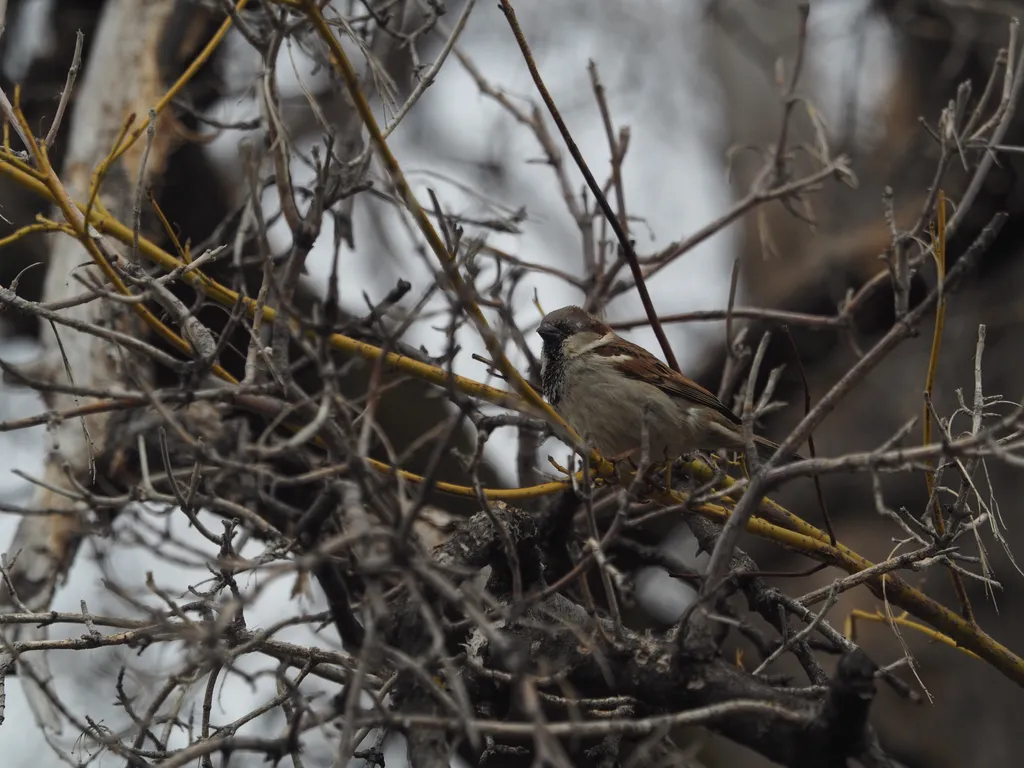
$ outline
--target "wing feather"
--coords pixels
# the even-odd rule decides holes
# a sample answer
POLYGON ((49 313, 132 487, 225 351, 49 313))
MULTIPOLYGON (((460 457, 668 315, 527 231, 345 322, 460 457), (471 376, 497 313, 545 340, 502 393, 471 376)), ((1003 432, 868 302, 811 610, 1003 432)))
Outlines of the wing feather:
POLYGON ((741 420, 712 393, 681 374, 674 371, 664 363, 639 346, 620 338, 616 338, 592 350, 598 355, 609 358, 621 358, 612 362, 620 372, 632 379, 652 383, 665 393, 712 409, 734 424, 742 424, 741 420))

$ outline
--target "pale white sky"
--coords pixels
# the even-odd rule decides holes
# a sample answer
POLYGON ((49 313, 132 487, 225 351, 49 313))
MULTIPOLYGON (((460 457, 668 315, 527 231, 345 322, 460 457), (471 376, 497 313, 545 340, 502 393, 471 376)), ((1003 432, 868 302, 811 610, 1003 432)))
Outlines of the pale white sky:
MULTIPOLYGON (((713 142, 718 122, 717 95, 700 69, 699 5, 675 0, 578 0, 554 4, 544 0, 520 0, 515 6, 543 74, 579 146, 598 179, 607 173, 608 149, 586 72, 588 59, 597 59, 614 121, 631 127, 631 147, 624 169, 627 205, 646 222, 632 226, 640 251, 647 251, 689 234, 723 211, 730 204, 723 163, 713 142)), ((484 97, 452 57, 416 108, 415 122, 396 129, 390 144, 421 196, 428 182, 454 211, 471 202, 454 186, 422 172, 433 171, 480 186, 452 157, 533 159, 542 156, 532 135, 484 97)), ((568 271, 581 270, 579 238, 546 165, 512 161, 505 190, 486 191, 509 208, 528 207, 522 236, 491 236, 490 241, 532 261, 555 264, 568 271)), ((111 552, 110 568, 121 583, 142 584, 148 570, 175 595, 206 577, 203 568, 181 569, 147 556, 144 549, 104 540, 85 547, 53 608, 76 611, 84 598, 94 612, 124 610, 102 590, 95 549, 111 552)), ((731 231, 710 239, 652 282, 650 289, 658 309, 665 313, 724 306, 734 241, 731 231)), ((123 721, 109 675, 125 655, 117 650, 50 654, 55 686, 72 709, 115 726, 123 721)), ((480 1, 462 38, 462 46, 488 79, 510 92, 535 98, 531 82, 496 3, 480 1)), ((813 58, 821 67, 820 105, 826 113, 840 107, 828 101, 854 59, 841 34, 865 0, 836 0, 814 4, 811 31, 813 58)), ((0 750, 5 768, 53 768, 61 764, 48 748, 25 703, 19 679, 7 679, 6 721, 0 729, 0 750)), ((27 484, 7 470, 39 471, 45 437, 40 430, 0 434, 0 499, 21 504, 29 499, 27 484)), ((377 278, 364 250, 346 257, 340 290, 343 302, 359 311, 364 290, 377 300, 394 282, 377 278)), ((234 678, 216 696, 214 721, 226 724, 274 693, 271 677, 264 676, 251 688, 234 678)), ((524 324, 537 320, 531 301, 533 288, 548 310, 580 297, 547 277, 532 275, 523 282, 515 309, 524 324)), ((261 593, 247 613, 250 627, 271 624, 289 602, 290 582, 263 584, 254 581, 240 586, 261 593)), ((684 367, 721 329, 707 325, 672 329, 673 346, 684 367)), ((129 661, 137 680, 175 666, 181 650, 170 645, 129 661)), ((32 394, 0 385, 0 420, 38 411, 40 404, 32 394)), ((685 608, 686 591, 651 590, 651 611, 668 619, 685 608)), ((479 379, 484 369, 469 356, 485 350, 473 333, 460 335, 463 351, 455 371, 479 379)), ((888 53, 885 34, 873 34, 863 60, 883 72, 888 53)), ((209 148, 228 170, 237 163, 238 136, 226 136, 209 148)), ((490 443, 490 457, 501 467, 514 446, 510 432, 501 430, 490 443)), ((420 289, 430 280, 426 266, 400 255, 403 276, 420 289)), ((0 354, 12 362, 32 356, 31 345, 0 339, 0 354)), ((618 318, 643 313, 638 298, 630 294, 616 301, 609 311, 618 318)), ((307 747, 306 765, 330 765, 330 744, 313 742, 307 747)), ((410 340, 439 350, 444 338, 427 327, 416 327, 410 340)), ((357 205, 355 222, 357 245, 373 237, 364 208, 357 205)), ((0 545, 5 549, 19 520, 0 514, 0 545)), ((403 765, 401 739, 388 739, 388 765, 403 765)), ((322 249, 310 268, 312 278, 326 279, 329 269, 322 249)), ((644 329, 631 334, 634 340, 657 351, 653 335, 644 329)), ((176 516, 170 524, 185 539, 203 545, 176 516)), ((283 632, 284 639, 313 643, 308 629, 283 632)), ((74 732, 55 737, 76 759, 74 732)), ((23 29, 7 30, 21 41, 40 40, 23 29)), ((640 581, 664 586, 662 576, 653 570, 640 581)), ((105 767, 124 763, 109 757, 93 764, 105 767)), ((406 243, 401 227, 395 227, 394 243, 406 243)), ((547 448, 563 459, 566 451, 549 442, 547 448)), ((252 671, 272 665, 249 659, 252 671)), ((669 548, 693 547, 681 540, 668 543, 669 548)), ((280 728, 280 719, 263 727, 280 728)), ((5 65, 19 67, 14 56, 5 65)))

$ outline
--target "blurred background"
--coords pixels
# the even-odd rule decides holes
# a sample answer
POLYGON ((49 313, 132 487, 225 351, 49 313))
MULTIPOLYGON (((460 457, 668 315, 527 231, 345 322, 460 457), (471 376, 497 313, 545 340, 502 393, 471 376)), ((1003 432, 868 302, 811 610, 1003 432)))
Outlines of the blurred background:
MULTIPOLYGON (((859 182, 855 189, 827 178, 812 200, 814 225, 771 203, 702 242, 648 283, 661 315, 726 307, 732 263, 741 263, 738 304, 827 314, 886 265, 878 258, 889 242, 882 190, 891 185, 901 227, 917 218, 938 159, 927 130, 966 79, 980 95, 1020 3, 929 0, 815 0, 810 9, 805 63, 789 143, 813 146, 823 125, 833 154, 846 153, 859 182)), ((520 0, 514 4, 543 76, 597 178, 608 175, 609 147, 587 66, 595 61, 615 126, 630 128, 622 181, 637 252, 649 256, 699 230, 744 197, 779 135, 784 84, 798 44, 798 5, 790 0, 520 0)), ((583 276, 581 234, 536 134, 480 89, 481 78, 529 114, 537 96, 505 19, 492 1, 473 6, 455 53, 388 140, 421 200, 429 189, 466 221, 503 222, 485 228, 488 245, 530 263, 583 276)), ((909 766, 1012 766, 1024 743, 1017 721, 1024 695, 983 663, 905 635, 926 693, 917 705, 884 691, 873 720, 888 748, 909 766)), ((956 258, 996 210, 1008 210, 1012 218, 976 279, 951 304, 936 400, 940 414, 955 409, 957 387, 970 388, 978 322, 989 325, 985 390, 1018 400, 1024 277, 1020 247, 1022 203, 1015 154, 1002 156, 949 252, 956 258)), ((39 125, 47 125, 65 80, 77 28, 89 38, 104 4, 99 0, 9 0, 0 51, 4 90, 20 83, 23 106, 39 125)), ((112 536, 90 539, 53 604, 55 610, 124 611, 101 579, 139 584, 147 573, 182 592, 207 574, 201 563, 153 559, 149 549, 172 526, 175 541, 199 538, 174 520, 148 520, 142 510, 118 523, 112 536)), ((224 130, 196 123, 203 141, 187 143, 173 158, 160 198, 194 242, 203 242, 249 195, 241 157, 259 130, 224 130)), ((361 315, 404 278, 414 284, 413 301, 434 278, 390 205, 360 194, 348 210, 339 290, 344 309, 361 315)), ((822 456, 875 447, 920 410, 929 337, 910 341, 847 400, 815 436, 822 456)), ((50 655, 53 683, 69 706, 116 730, 126 721, 110 682, 111 672, 126 663, 140 688, 177 664, 174 645, 135 656, 125 648, 50 655)), ((225 123, 258 119, 255 83, 262 64, 234 32, 186 95, 203 113, 225 123)), ((73 764, 86 759, 72 734, 43 734, 12 677, 0 737, 3 766, 45 768, 62 764, 47 740, 73 764)), ((868 557, 885 557, 893 534, 878 519, 865 476, 826 481, 826 494, 841 540, 868 557)), ((1005 588, 994 601, 972 591, 981 626, 1014 650, 1024 648, 1022 577, 999 549, 989 553, 1005 588)), ((716 391, 725 359, 723 322, 668 324, 668 335, 683 368, 716 391)), ((0 433, 0 502, 24 505, 31 497, 30 484, 11 470, 37 475, 47 444, 42 428, 0 433)), ((855 346, 835 329, 793 329, 815 398, 828 389, 855 359, 855 346)), ((326 92, 325 79, 298 50, 282 49, 278 70, 292 132, 312 144, 318 134, 301 94, 326 92)), ((549 273, 526 271, 511 304, 535 354, 536 299, 545 310, 582 300, 582 292, 549 273)), ((254 667, 251 684, 230 677, 216 693, 216 719, 229 721, 274 695, 273 680, 254 667)), ((788 364, 778 395, 791 405, 773 417, 769 432, 782 436, 801 414, 802 394, 788 341, 776 332, 766 366, 788 364)), ((686 605, 687 592, 661 572, 643 575, 645 608, 671 622, 686 605)), ((29 319, 0 315, 0 356, 11 363, 32 359, 36 331, 29 319)), ((857 340, 864 349, 893 322, 893 294, 883 290, 857 317, 857 340)), ((43 209, 4 178, 0 182, 0 237, 43 209)), ((0 252, 0 284, 46 256, 49 236, 17 242, 0 252)), ((1021 483, 1006 470, 991 467, 992 499, 1001 500, 1011 552, 1021 524, 1013 513, 1021 483)), ((288 586, 279 582, 262 591, 255 583, 249 626, 272 623, 289 603, 288 586)), ((328 222, 309 264, 308 295, 325 295, 333 230, 328 222)), ((514 437, 497 432, 486 456, 503 484, 515 484, 514 437)), ((1 384, 0 422, 36 412, 44 406, 29 391, 1 384)), ((902 476, 885 487, 889 506, 920 507, 926 500, 923 477, 902 476)), ((904 654, 890 629, 875 624, 858 638, 881 665, 904 654)), ((761 759, 712 739, 695 764, 760 767, 761 759)), ((470 354, 485 352, 471 328, 460 329, 455 372, 480 380, 488 373, 470 354)), ((402 101, 416 83, 417 63, 401 51, 382 61, 402 101)), ((438 353, 445 345, 445 330, 424 322, 412 325, 404 340, 438 353)), ((786 487, 779 500, 820 525, 811 487, 786 487)), ((606 320, 623 321, 644 316, 635 291, 625 291, 608 305, 606 320)), ((762 569, 801 567, 776 548, 751 546, 762 569)), ((869 593, 847 594, 831 615, 836 625, 851 607, 875 608, 869 593)), ((954 163, 944 189, 955 202, 971 175, 954 163)), ((423 66, 431 63, 446 36, 439 29, 418 47, 423 66)), ((331 765, 331 744, 311 745, 306 766, 331 765)), ((22 276, 19 293, 38 299, 42 268, 22 276)), ((691 558, 696 544, 682 529, 665 546, 691 558)), ((919 586, 952 605, 947 582, 934 577, 919 586)), ((397 735, 386 742, 388 765, 403 765, 404 750, 397 735)), ((639 326, 625 334, 653 351, 659 349, 650 330, 639 326)), ((337 642, 298 628, 281 636, 303 643, 337 642)), ((465 5, 449 0, 443 21, 450 31, 465 5)), ((19 518, 1 515, 0 540, 10 541, 19 518)), ((568 449, 550 440, 539 454, 564 460, 568 449)), ((566 155, 565 173, 575 194, 584 184, 566 155)), ((1014 119, 1004 145, 1023 144, 1020 119, 1014 119)), ((334 101, 329 119, 351 119, 343 99, 334 101)), ((912 301, 933 278, 923 272, 913 286, 912 301)), ((270 234, 286 244, 290 231, 280 221, 270 234)), ((756 341, 768 325, 752 321, 747 339, 756 341)), ((803 592, 814 585, 807 579, 778 586, 803 592)), ((278 209, 273 192, 262 197, 269 216, 278 209)), ((408 28, 415 28, 418 4, 409 2, 408 28)), ((119 764, 104 754, 93 765, 119 764)))

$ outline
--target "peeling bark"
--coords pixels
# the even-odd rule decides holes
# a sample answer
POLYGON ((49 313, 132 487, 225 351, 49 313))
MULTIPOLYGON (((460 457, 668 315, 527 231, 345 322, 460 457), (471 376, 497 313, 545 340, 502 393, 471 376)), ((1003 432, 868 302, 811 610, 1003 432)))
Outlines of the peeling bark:
MULTIPOLYGON (((157 43, 175 0, 113 0, 104 6, 69 118, 62 130, 67 134, 68 147, 62 180, 72 198, 81 201, 88 199, 93 170, 110 152, 127 117, 134 112, 141 121, 164 92, 156 59, 157 43)), ((87 504, 54 489, 93 488, 105 473, 100 459, 117 445, 110 414, 103 413, 52 425, 42 480, 48 487, 38 486, 30 506, 54 514, 24 517, 7 554, 16 600, 5 587, 0 588, 0 601, 7 607, 19 601, 31 611, 46 611, 60 582, 67 576, 86 528, 87 504)), ((51 326, 41 333, 42 363, 34 367, 34 377, 54 383, 117 392, 128 382, 143 383, 152 377, 151 365, 95 336, 61 327, 57 336, 51 326)), ((99 270, 90 264, 86 251, 78 241, 61 233, 52 237, 42 301, 56 302, 81 294, 85 288, 75 275, 103 284, 99 270)), ((112 216, 130 222, 145 143, 144 136, 109 169, 99 197, 112 216)), ((62 310, 65 316, 139 335, 144 332, 136 315, 109 302, 95 301, 62 310)), ((147 186, 157 179, 177 141, 163 120, 159 122, 142 181, 147 186)), ((52 393, 47 397, 49 408, 64 409, 91 402, 91 398, 52 393)), ((20 639, 43 638, 46 629, 25 627, 20 639)), ((42 673, 34 660, 35 670, 20 670, 27 681, 42 673)))

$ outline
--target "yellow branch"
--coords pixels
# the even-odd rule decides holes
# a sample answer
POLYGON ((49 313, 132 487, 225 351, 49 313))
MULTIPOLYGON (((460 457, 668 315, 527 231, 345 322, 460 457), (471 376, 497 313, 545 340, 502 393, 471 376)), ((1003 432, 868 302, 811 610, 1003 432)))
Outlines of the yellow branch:
MULTIPOLYGON (((789 527, 805 536, 827 542, 831 539, 826 533, 781 506, 767 497, 761 500, 760 504, 761 516, 775 519, 779 521, 784 520, 789 527)), ((714 469, 702 461, 694 460, 684 464, 688 472, 698 479, 704 482, 710 482, 714 477, 714 469)), ((731 488, 738 482, 726 474, 720 478, 720 483, 723 488, 731 488)), ((724 501, 735 501, 730 497, 725 497, 724 501)))
POLYGON ((845 636, 852 641, 855 641, 856 620, 861 620, 907 627, 923 634, 936 641, 946 645, 979 660, 979 656, 973 652, 959 645, 951 638, 925 625, 906 618, 907 614, 890 617, 877 610, 874 613, 854 608, 850 613, 845 624, 844 631, 845 636))
MULTIPOLYGON (((931 442, 932 415, 928 404, 932 401, 942 340, 947 301, 944 289, 946 269, 946 203, 944 192, 940 189, 937 194, 937 221, 932 233, 934 245, 934 258, 936 263, 938 296, 933 336, 925 385, 927 399, 924 405, 923 422, 923 443, 928 446, 931 442)), ((936 531, 940 536, 945 535, 946 529, 941 502, 937 497, 933 499, 934 487, 934 474, 930 459, 927 463, 929 467, 925 474, 928 502, 932 507, 932 520, 936 531)), ((975 620, 974 615, 964 582, 959 573, 949 563, 948 571, 964 617, 972 624, 975 620)))
MULTIPOLYGON (((221 43, 233 24, 233 18, 228 16, 207 44, 186 70, 164 95, 153 108, 158 116, 197 73, 221 43)), ((119 159, 146 132, 152 118, 147 117, 146 121, 133 131, 127 142, 117 148, 112 160, 119 159)), ((250 0, 238 0, 235 6, 235 12, 239 14, 247 5, 250 0)))
MULTIPOLYGON (((37 165, 45 187, 67 221, 74 230, 75 236, 118 291, 124 295, 132 295, 129 290, 89 233, 88 222, 82 213, 69 198, 49 160, 45 145, 38 143, 32 134, 27 121, 20 109, 14 109, 14 115, 23 131, 30 153, 37 165)), ((191 346, 161 321, 146 307, 140 303, 134 303, 133 308, 143 321, 175 347, 186 354, 191 354, 191 346)), ((214 366, 219 375, 233 381, 228 373, 218 366, 214 366)))
POLYGON ((345 83, 359 113, 370 134, 380 157, 400 197, 415 219, 420 230, 439 261, 458 298, 465 303, 467 311, 475 322, 494 363, 522 398, 554 424, 558 425, 568 434, 578 439, 574 432, 529 384, 507 358, 496 335, 492 332, 471 290, 462 279, 454 259, 412 191, 397 160, 385 140, 352 66, 340 43, 329 27, 317 4, 308 0, 303 0, 304 10, 321 38, 330 50, 332 62, 345 83))
MULTIPOLYGON (((466 394, 497 405, 536 415, 516 394, 495 388, 468 378, 449 374, 445 370, 396 353, 385 353, 377 347, 337 333, 329 335, 328 341, 333 348, 344 353, 361 357, 372 362, 383 358, 384 365, 441 387, 451 386, 466 394)), ((212 299, 227 307, 234 306, 240 299, 237 293, 196 270, 190 270, 183 275, 183 280, 212 299)), ((89 223, 101 234, 108 235, 126 245, 132 244, 133 233, 131 229, 98 207, 92 211, 89 223)), ((0 156, 0 171, 23 187, 58 205, 57 197, 44 182, 8 163, 6 157, 0 156)), ((139 249, 141 254, 168 271, 187 265, 148 239, 140 236, 139 249)), ((241 300, 251 319, 256 309, 256 300, 243 296, 241 300)), ((278 317, 277 309, 265 305, 262 318, 271 323, 278 317)), ((85 206, 77 201, 73 204, 83 214, 85 206)))
MULTIPOLYGON (((946 260, 945 256, 946 234, 945 200, 943 191, 939 189, 937 199, 937 226, 932 228, 932 237, 934 244, 934 258, 936 263, 937 281, 939 296, 937 301, 935 323, 925 385, 925 391, 930 400, 932 398, 940 353, 946 304, 946 298, 943 288, 946 260)), ((928 445, 931 441, 932 417, 927 402, 923 405, 923 444, 928 445)), ((933 521, 939 534, 945 533, 945 526, 941 511, 941 506, 937 502, 934 509, 933 521)), ((933 491, 934 471, 925 472, 927 488, 930 497, 933 491)), ((931 465, 930 459, 927 463, 931 465)))
MULTIPOLYGON (((967 649, 996 668, 1011 680, 1024 687, 1024 660, 983 631, 980 627, 928 597, 893 573, 872 575, 865 583, 879 599, 893 604, 942 631, 957 646, 967 649)), ((827 539, 822 540, 784 529, 760 518, 752 518, 746 527, 748 531, 812 556, 821 561, 840 568, 850 574, 858 573, 873 567, 872 563, 843 545, 830 546, 827 539)), ((695 510, 698 514, 722 522, 731 514, 726 508, 713 505, 704 505, 695 510)), ((686 501, 684 494, 672 493, 673 500, 679 503, 686 501)))
MULTIPOLYGON (((562 491, 569 487, 569 481, 552 481, 547 483, 526 487, 507 489, 496 489, 486 488, 482 489, 484 498, 491 501, 520 502, 554 494, 562 491)), ((426 481, 424 477, 408 471, 395 468, 388 464, 368 458, 364 460, 374 469, 384 474, 394 475, 414 484, 420 484, 426 481)), ((434 487, 443 492, 452 495, 472 498, 476 498, 477 493, 476 488, 443 482, 433 481, 434 487)))

